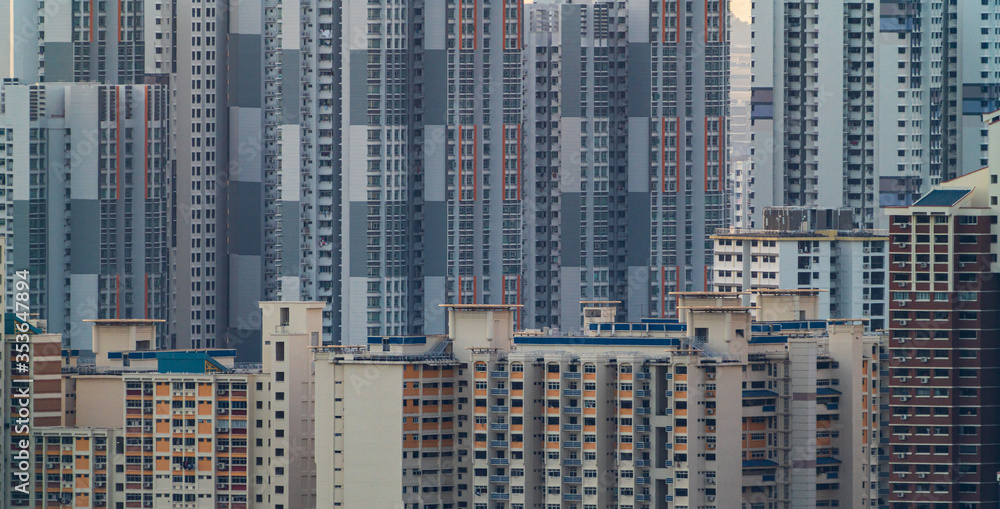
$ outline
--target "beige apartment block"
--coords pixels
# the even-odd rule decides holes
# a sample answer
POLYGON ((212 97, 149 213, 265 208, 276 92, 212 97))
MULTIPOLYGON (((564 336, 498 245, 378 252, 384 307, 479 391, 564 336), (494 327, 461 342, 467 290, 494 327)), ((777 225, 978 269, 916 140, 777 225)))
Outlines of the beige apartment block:
POLYGON ((261 302, 263 315, 262 364, 235 364, 235 349, 155 350, 157 320, 93 320, 93 358, 80 357, 76 351, 64 353, 67 400, 73 400, 72 427, 35 429, 37 451, 62 450, 61 458, 36 455, 33 507, 110 507, 240 509, 254 508, 315 509, 315 468, 313 460, 312 375, 310 346, 318 346, 322 325, 322 302, 261 302), (120 465, 120 470, 108 470, 111 464, 120 465))
POLYGON ((865 334, 863 320, 817 320, 818 291, 759 295, 759 307, 744 307, 741 293, 675 293, 680 319, 646 319, 636 323, 614 323, 613 303, 587 303, 583 335, 558 336, 535 330, 516 331, 513 305, 448 305, 448 334, 433 336, 370 336, 364 346, 315 348, 316 402, 316 433, 317 507, 568 509, 694 507, 732 508, 867 507, 878 497, 882 336, 865 334))

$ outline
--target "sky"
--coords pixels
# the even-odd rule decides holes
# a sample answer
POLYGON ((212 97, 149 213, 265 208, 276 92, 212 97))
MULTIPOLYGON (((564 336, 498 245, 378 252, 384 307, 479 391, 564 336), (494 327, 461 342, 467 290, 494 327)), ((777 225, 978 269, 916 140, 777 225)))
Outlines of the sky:
POLYGON ((749 22, 751 17, 751 0, 731 0, 730 7, 731 11, 735 17, 745 22, 749 22))

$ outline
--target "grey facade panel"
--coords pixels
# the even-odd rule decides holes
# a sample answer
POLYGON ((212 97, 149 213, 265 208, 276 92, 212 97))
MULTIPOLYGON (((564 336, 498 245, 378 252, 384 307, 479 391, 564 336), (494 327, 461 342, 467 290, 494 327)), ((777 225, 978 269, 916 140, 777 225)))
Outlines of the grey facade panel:
POLYGON ((351 201, 349 205, 350 222, 349 227, 349 254, 350 258, 349 277, 367 277, 367 215, 368 211, 367 202, 359 202, 351 201))
POLYGON ((73 43, 69 42, 44 42, 44 48, 45 54, 43 62, 46 82, 74 82, 74 66, 73 43))
POLYGON ((628 117, 649 117, 651 109, 651 73, 650 69, 651 55, 651 48, 649 43, 629 43, 627 64, 628 72, 627 80, 628 98, 628 117))
POLYGON ((98 274, 100 270, 101 253, 100 248, 100 202, 96 200, 70 199, 72 221, 70 229, 70 239, 72 247, 72 252, 70 262, 70 271, 74 274, 98 274))
POLYGON ((562 203, 562 237, 561 250, 563 267, 581 267, 580 243, 581 233, 581 197, 580 193, 563 193, 561 197, 562 203))
POLYGON ((299 231, 302 224, 299 215, 300 204, 296 201, 282 201, 280 205, 281 213, 282 241, 282 255, 280 271, 280 276, 298 276, 300 272, 300 238, 299 231))
POLYGON ((299 90, 300 84, 301 55, 299 50, 282 50, 282 83, 281 92, 282 124, 298 124, 300 121, 300 94, 299 90))
POLYGON ((230 221, 228 226, 229 232, 228 238, 229 252, 236 255, 261 255, 262 233, 260 227, 262 216, 261 184, 257 182, 237 181, 230 181, 229 186, 228 205, 230 221))
POLYGON ((262 67, 261 36, 257 34, 230 34, 228 67, 229 71, 228 81, 229 85, 229 106, 236 107, 258 108, 262 106, 262 67))
POLYGON ((425 64, 424 75, 425 82, 424 97, 424 117, 426 125, 444 125, 446 120, 447 102, 447 55, 445 50, 427 50, 424 59, 425 64))
POLYGON ((447 255, 446 244, 443 240, 447 238, 447 203, 440 201, 433 201, 424 203, 425 218, 424 223, 425 227, 424 238, 424 275, 428 277, 445 276, 447 263, 446 259, 447 255))
POLYGON ((650 258, 650 246, 651 224, 650 219, 651 203, 649 193, 641 193, 629 192, 626 198, 627 209, 626 216, 629 234, 626 242, 627 252, 627 266, 648 266, 650 258))
POLYGON ((580 91, 581 87, 580 66, 580 45, 581 35, 578 28, 581 24, 581 5, 564 5, 561 10, 562 42, 562 58, 560 63, 562 67, 562 102, 563 109, 562 116, 567 117, 581 117, 580 91))
POLYGON ((14 223, 13 236, 13 258, 11 261, 16 269, 27 269, 29 265, 29 249, 19 249, 18 246, 29 246, 29 200, 15 200, 13 203, 13 219, 14 223))
POLYGON ((350 125, 367 125, 367 50, 350 50, 350 98, 344 98, 350 102, 350 125))

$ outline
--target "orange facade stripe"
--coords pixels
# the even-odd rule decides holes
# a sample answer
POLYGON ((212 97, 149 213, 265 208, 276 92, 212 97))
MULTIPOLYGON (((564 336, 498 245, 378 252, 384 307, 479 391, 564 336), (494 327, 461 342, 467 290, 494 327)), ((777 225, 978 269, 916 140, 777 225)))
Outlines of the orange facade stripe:
POLYGON ((660 156, 661 162, 661 193, 666 193, 666 187, 665 183, 667 178, 666 174, 665 151, 665 118, 661 118, 661 124, 660 128, 661 134, 660 138, 661 152, 660 156))

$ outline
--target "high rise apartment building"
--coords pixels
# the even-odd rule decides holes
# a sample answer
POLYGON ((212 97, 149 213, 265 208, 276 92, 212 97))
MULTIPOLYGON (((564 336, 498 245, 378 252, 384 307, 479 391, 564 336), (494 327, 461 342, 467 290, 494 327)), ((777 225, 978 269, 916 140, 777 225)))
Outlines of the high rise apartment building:
MULTIPOLYGON (((93 318, 166 318, 170 282, 169 275, 171 174, 169 148, 169 117, 167 88, 159 85, 106 85, 74 83, 41 83, 33 85, 5 85, 0 110, 0 164, 13 194, 5 205, 7 244, 11 255, 6 270, 30 271, 30 310, 46 320, 48 330, 68 336, 70 348, 90 349, 90 330, 81 320, 93 318)), ((11 287, 6 298, 11 301, 11 287)))
POLYGON ((889 280, 891 395, 890 499, 893 508, 942 507, 988 507, 997 504, 999 497, 995 475, 1000 468, 997 444, 1000 439, 995 385, 1000 363, 992 338, 998 329, 997 232, 1000 162, 1000 115, 996 112, 986 115, 989 133, 988 167, 938 185, 910 206, 887 209, 891 217, 889 280))
POLYGON ((441 333, 446 322, 439 303, 519 303, 524 282, 521 254, 523 178, 521 83, 523 79, 521 56, 523 15, 521 2, 505 0, 494 5, 464 0, 453 6, 435 3, 400 4, 391 2, 348 1, 341 6, 341 61, 340 187, 335 201, 340 210, 340 265, 341 339, 386 334, 441 333))
POLYGON ((30 441, 32 429, 43 426, 60 426, 64 421, 63 388, 61 370, 62 362, 61 335, 45 333, 43 322, 22 322, 12 313, 7 313, 3 319, 3 335, 0 344, 0 407, 3 413, 3 439, 0 443, 0 452, 3 458, 2 468, 4 484, 0 489, 0 504, 4 507, 17 507, 26 504, 26 499, 20 496, 17 487, 32 481, 16 475, 26 473, 20 466, 20 461, 29 460, 33 452, 30 447, 24 447, 24 441, 30 441), (17 341, 19 334, 27 334, 27 341, 17 341))
POLYGON ((587 307, 585 332, 577 337, 515 332, 516 317, 510 306, 450 305, 448 335, 373 337, 365 345, 319 348, 315 355, 317 401, 334 402, 316 409, 317 501, 321 507, 412 506, 594 509, 614 506, 649 507, 870 507, 878 504, 882 336, 866 336, 858 321, 816 321, 816 292, 805 296, 764 295, 758 308, 745 308, 735 294, 691 293, 679 295, 681 319, 647 319, 637 323, 614 322, 614 307, 587 307))
POLYGON ((887 222, 879 207, 911 204, 931 186, 985 166, 986 136, 978 116, 996 108, 998 97, 994 57, 1000 8, 995 2, 925 1, 840 1, 807 3, 779 0, 753 2, 754 76, 752 95, 753 168, 751 179, 751 222, 759 221, 764 206, 852 207, 858 228, 885 228, 887 222))
MULTIPOLYGON (((3 39, 3 79, 22 83, 91 82, 107 85, 159 84, 166 87, 165 116, 168 140, 166 173, 170 200, 169 267, 172 284, 167 301, 156 304, 170 320, 163 342, 169 346, 211 346, 227 334, 229 305, 228 300, 226 189, 231 174, 260 173, 260 167, 229 167, 228 101, 230 94, 227 77, 228 20, 239 10, 220 0, 107 1, 52 2, 4 0, 0 9, 11 14, 11 28, 3 39)), ((69 286, 47 288, 46 298, 61 299, 69 286)), ((40 308, 57 329, 63 313, 40 308)), ((237 264, 245 260, 234 254, 237 264)))
POLYGON ((714 290, 728 292, 805 290, 815 288, 825 289, 819 295, 819 317, 825 319, 864 318, 869 330, 876 331, 886 328, 888 312, 886 271, 888 267, 888 232, 883 230, 849 230, 852 220, 849 210, 836 214, 790 208, 765 210, 765 229, 720 229, 714 236, 715 275, 713 279, 714 290), (826 223, 827 216, 834 220, 826 223))
POLYGON ((727 129, 729 102, 728 12, 725 2, 697 2, 648 5, 607 2, 572 4, 559 2, 527 5, 524 58, 528 75, 525 85, 525 200, 533 205, 524 215, 524 229, 529 251, 524 254, 527 282, 524 288, 526 326, 579 330, 582 322, 581 299, 620 300, 634 320, 643 315, 674 316, 677 311, 662 297, 673 291, 706 290, 711 280, 710 234, 728 223, 727 129))

